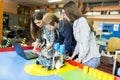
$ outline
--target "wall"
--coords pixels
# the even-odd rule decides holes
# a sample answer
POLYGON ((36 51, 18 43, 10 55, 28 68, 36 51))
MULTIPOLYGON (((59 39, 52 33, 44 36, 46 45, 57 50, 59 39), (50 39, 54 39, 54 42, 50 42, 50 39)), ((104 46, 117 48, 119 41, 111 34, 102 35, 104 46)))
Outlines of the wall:
POLYGON ((5 1, 1 0, 0 1, 0 43, 1 45, 2 36, 2 32, 3 20, 2 21, 3 15, 3 2, 5 1))
POLYGON ((15 14, 17 14, 17 4, 9 2, 4 2, 4 12, 15 14))
MULTIPOLYGON (((120 24, 120 15, 90 15, 92 16, 88 16, 88 18, 91 22, 92 20, 94 24, 93 25, 93 26, 95 30, 99 27, 99 23, 101 22, 110 23, 116 24, 120 24)), ((97 34, 101 35, 102 31, 100 30, 98 30, 97 34)))

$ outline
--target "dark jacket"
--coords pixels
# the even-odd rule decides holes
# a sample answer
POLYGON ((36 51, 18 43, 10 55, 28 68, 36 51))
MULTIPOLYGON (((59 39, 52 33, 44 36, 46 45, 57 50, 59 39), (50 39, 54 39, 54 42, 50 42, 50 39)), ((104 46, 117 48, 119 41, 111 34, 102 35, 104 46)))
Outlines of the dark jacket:
POLYGON ((72 29, 73 25, 73 24, 65 20, 64 21, 63 23, 62 19, 59 24, 59 32, 60 32, 59 36, 59 40, 61 44, 65 44, 65 47, 67 51, 69 54, 69 56, 71 56, 74 50, 76 43, 76 42, 73 35, 73 27, 72 29))

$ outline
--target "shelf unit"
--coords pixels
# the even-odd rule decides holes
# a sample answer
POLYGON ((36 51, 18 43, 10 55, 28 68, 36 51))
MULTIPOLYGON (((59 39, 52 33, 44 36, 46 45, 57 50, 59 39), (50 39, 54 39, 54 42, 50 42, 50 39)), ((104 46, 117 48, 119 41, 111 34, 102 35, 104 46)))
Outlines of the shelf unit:
POLYGON ((102 32, 101 29, 99 29, 102 23, 118 24, 120 24, 120 6, 116 5, 117 6, 102 6, 94 7, 90 10, 91 14, 92 15, 87 15, 87 17, 92 23, 93 21, 93 26, 95 30, 96 30, 98 35, 101 35, 102 32), (111 11, 116 11, 119 13, 117 14, 110 14, 111 11), (92 13, 97 12, 101 14, 94 14, 92 13))
POLYGON ((30 8, 28 7, 19 5, 17 12, 18 14, 18 24, 22 27, 29 27, 30 23, 30 8))

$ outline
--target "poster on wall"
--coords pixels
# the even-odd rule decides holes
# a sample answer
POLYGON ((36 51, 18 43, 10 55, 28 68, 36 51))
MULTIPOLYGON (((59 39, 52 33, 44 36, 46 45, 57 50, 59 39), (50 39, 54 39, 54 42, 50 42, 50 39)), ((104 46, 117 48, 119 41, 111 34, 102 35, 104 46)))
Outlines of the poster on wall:
POLYGON ((114 31, 118 31, 119 29, 119 24, 114 24, 113 32, 114 31))

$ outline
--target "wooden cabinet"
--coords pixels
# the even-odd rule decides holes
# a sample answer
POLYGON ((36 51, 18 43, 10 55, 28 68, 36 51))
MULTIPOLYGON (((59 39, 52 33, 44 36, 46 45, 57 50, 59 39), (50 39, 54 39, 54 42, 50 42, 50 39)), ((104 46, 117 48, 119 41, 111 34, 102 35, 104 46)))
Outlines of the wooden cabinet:
POLYGON ((2 37, 2 32, 3 32, 2 30, 3 26, 3 22, 2 24, 3 20, 3 8, 4 0, 0 0, 0 43, 1 45, 2 37))
POLYGON ((18 24, 22 27, 29 27, 30 23, 30 8, 28 7, 23 6, 19 6, 18 9, 17 13, 18 11, 18 24))

